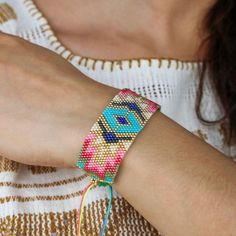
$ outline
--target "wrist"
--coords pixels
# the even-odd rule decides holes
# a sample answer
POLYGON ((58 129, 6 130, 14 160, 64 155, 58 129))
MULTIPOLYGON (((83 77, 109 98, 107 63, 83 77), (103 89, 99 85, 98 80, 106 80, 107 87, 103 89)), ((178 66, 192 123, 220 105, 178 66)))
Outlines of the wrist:
POLYGON ((123 89, 112 97, 100 114, 97 118, 86 136, 82 147, 78 155, 78 160, 76 165, 90 174, 93 180, 111 185, 113 184, 120 165, 129 148, 132 144, 136 137, 143 128, 150 118, 160 107, 153 102, 143 97, 128 89, 123 89))
MULTIPOLYGON (((82 146, 77 156, 76 166, 85 171, 91 176, 91 182, 85 190, 82 196, 86 196, 87 192, 94 186, 109 186, 110 194, 110 199, 108 207, 110 210, 112 199, 112 185, 114 182, 119 169, 119 167, 130 146, 151 116, 160 108, 158 105, 128 89, 123 89, 113 94, 112 89, 107 93, 99 98, 97 102, 91 101, 91 104, 95 104, 95 108, 88 108, 87 112, 91 110, 91 114, 96 113, 93 124, 87 133, 82 146)), ((79 232, 82 217, 79 213, 79 232)), ((102 229, 102 232, 104 232, 106 221, 105 219, 102 229)), ((83 200, 79 211, 82 213, 83 200)), ((109 215, 109 210, 106 215, 106 220, 109 215)), ((93 92, 96 93, 97 89, 93 92)), ((85 127, 86 131, 88 126, 85 127)))

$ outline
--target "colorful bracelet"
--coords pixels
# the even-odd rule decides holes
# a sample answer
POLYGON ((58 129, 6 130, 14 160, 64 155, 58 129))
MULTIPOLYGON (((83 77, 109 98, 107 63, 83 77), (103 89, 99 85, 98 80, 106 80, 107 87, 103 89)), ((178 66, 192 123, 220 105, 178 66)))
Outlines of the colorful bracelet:
MULTIPOLYGON (((138 134, 144 127, 147 122, 154 113, 161 108, 159 105, 143 97, 128 89, 122 89, 112 100, 104 110, 91 129, 89 134, 86 137, 78 157, 76 165, 91 175, 93 183, 97 185, 107 185, 111 186, 114 182, 116 176, 121 162, 132 143, 138 134)), ((90 186, 86 189, 91 189, 91 183, 90 186)), ((108 209, 111 203, 110 201, 108 209)), ((106 216, 106 222, 108 217, 106 216)), ((82 217, 80 217, 80 222, 82 217)))

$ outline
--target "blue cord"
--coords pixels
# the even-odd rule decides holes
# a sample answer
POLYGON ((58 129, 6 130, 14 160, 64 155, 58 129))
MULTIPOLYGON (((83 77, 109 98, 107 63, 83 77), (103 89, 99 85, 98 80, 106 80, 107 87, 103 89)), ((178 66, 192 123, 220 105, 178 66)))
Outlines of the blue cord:
POLYGON ((111 185, 109 185, 110 198, 107 211, 105 219, 103 223, 102 229, 100 235, 100 236, 104 236, 105 234, 105 230, 108 220, 111 209, 112 203, 113 194, 113 190, 111 185))

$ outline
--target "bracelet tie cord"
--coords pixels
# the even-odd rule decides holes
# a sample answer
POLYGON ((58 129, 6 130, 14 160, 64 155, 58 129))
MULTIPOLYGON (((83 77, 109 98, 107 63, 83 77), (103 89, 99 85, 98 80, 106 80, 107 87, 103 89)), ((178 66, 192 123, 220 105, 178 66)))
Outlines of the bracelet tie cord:
POLYGON ((105 235, 105 228, 107 223, 112 202, 112 184, 113 184, 121 162, 132 143, 138 134, 144 127, 147 122, 156 111, 160 109, 160 105, 157 104, 148 99, 143 97, 128 89, 122 89, 112 100, 103 111, 95 123, 86 137, 77 158, 76 166, 87 172, 91 177, 91 182, 84 191, 81 202, 79 211, 78 228, 78 235, 80 235, 84 201, 87 195, 87 193, 92 187, 99 186, 108 186, 110 193, 110 199, 107 212, 100 235, 101 236, 105 235))

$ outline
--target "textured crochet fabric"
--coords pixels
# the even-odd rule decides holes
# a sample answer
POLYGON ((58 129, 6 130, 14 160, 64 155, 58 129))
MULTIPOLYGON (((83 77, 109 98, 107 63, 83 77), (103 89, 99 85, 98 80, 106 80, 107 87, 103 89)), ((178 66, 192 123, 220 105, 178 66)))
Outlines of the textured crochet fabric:
MULTIPOLYGON (((18 36, 54 51, 66 59, 90 78, 97 81, 118 88, 128 88, 161 105, 163 113, 228 156, 234 159, 236 154, 236 148, 227 146, 224 139, 225 128, 219 125, 211 126, 206 126, 200 123, 196 116, 194 108, 198 81, 198 68, 202 63, 181 62, 176 60, 141 59, 139 60, 103 61, 90 59, 75 55, 61 44, 54 34, 46 19, 42 15, 31 0, 0 0, 0 30, 18 36)), ((76 235, 77 206, 79 206, 83 189, 88 185, 90 178, 79 170, 48 168, 50 167, 36 167, 19 164, 1 157, 0 162, 0 235, 49 236, 49 235, 66 236, 76 235)), ((113 236, 122 235, 128 236, 149 235, 158 235, 158 231, 152 227, 115 191, 112 210, 106 233, 113 236)), ((105 188, 96 188, 91 191, 85 204, 84 215, 85 220, 82 227, 83 235, 99 235, 99 230, 105 215, 108 193, 105 188)), ((202 112, 206 119, 220 118, 221 110, 217 104, 208 79, 205 85, 202 112)))

